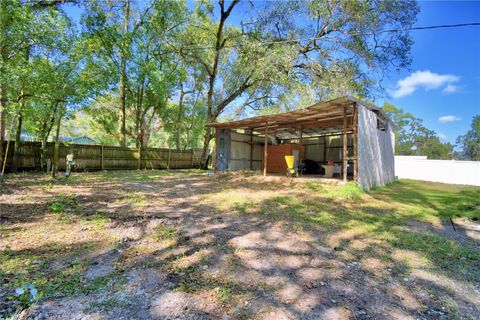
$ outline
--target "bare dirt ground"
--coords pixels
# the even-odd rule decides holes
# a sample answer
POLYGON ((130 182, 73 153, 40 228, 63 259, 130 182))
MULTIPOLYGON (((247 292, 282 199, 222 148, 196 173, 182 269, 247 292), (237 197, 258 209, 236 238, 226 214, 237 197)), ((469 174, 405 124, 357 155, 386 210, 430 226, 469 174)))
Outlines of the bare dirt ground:
POLYGON ((450 230, 450 225, 429 218, 417 219, 421 212, 376 193, 341 197, 344 187, 333 185, 306 185, 282 179, 266 180, 257 177, 229 176, 210 177, 200 172, 171 172, 152 171, 131 173, 87 173, 53 183, 43 175, 16 175, 4 181, 0 197, 0 251, 3 249, 0 276, 0 318, 8 315, 20 318, 45 319, 480 319, 479 249, 478 232, 476 223, 463 227, 458 219, 457 231, 450 230), (38 291, 35 301, 19 302, 13 290, 24 284, 33 284, 38 291), (443 254, 449 258, 452 266, 435 257, 443 254))

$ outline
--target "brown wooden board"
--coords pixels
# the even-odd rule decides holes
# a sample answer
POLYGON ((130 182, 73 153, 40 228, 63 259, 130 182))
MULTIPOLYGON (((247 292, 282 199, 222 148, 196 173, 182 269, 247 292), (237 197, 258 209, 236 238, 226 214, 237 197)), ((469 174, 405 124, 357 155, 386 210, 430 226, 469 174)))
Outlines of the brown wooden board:
MULTIPOLYGON (((128 169, 163 169, 168 167, 169 157, 170 157, 170 169, 189 168, 200 167, 202 150, 198 149, 190 150, 172 150, 161 148, 146 148, 141 150, 139 154, 139 149, 114 146, 90 145, 67 144, 61 143, 59 147, 59 170, 65 170, 66 164, 66 155, 73 152, 77 169, 82 171, 128 169)), ((40 165, 41 159, 41 142, 20 142, 17 159, 17 167, 19 171, 28 170, 37 170, 41 169, 40 165)), ((6 172, 12 171, 13 163, 13 151, 14 141, 10 141, 9 151, 6 164, 6 172)), ((46 159, 53 159, 54 143, 48 142, 46 148, 46 159)), ((6 150, 7 141, 5 141, 3 147, 6 150)))

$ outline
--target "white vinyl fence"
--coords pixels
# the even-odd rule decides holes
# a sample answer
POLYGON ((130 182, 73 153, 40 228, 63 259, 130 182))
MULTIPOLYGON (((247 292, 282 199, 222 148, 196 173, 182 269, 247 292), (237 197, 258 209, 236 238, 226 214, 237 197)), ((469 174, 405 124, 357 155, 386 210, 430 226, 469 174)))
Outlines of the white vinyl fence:
POLYGON ((418 156, 395 156, 395 175, 399 178, 403 178, 428 181, 447 183, 451 184, 470 185, 480 186, 480 161, 439 160, 430 160, 426 157, 418 156))

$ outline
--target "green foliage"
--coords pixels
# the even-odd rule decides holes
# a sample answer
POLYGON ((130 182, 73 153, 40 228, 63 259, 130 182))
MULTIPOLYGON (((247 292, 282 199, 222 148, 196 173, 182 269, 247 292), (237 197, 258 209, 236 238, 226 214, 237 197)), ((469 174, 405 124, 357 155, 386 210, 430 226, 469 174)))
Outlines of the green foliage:
POLYGON ((452 159, 453 155, 453 146, 449 143, 442 142, 436 133, 423 125, 423 120, 415 117, 410 113, 406 113, 401 109, 399 109, 388 103, 384 103, 383 108, 395 125, 395 153, 398 155, 417 155, 426 156, 430 159, 452 159))
POLYGON ((464 135, 458 137, 456 143, 460 147, 462 151, 461 155, 461 159, 477 161, 480 160, 480 115, 475 115, 472 120, 471 129, 464 135))
POLYGON ((339 196, 344 199, 351 200, 360 200, 362 196, 363 192, 363 191, 359 185, 355 183, 347 182, 347 183, 340 188, 339 187, 338 194, 339 196))
POLYGON ((26 284, 27 285, 23 285, 19 288, 16 288, 15 291, 16 299, 19 301, 22 308, 25 308, 34 303, 37 301, 37 294, 38 292, 35 286, 26 284))
POLYGON ((103 214, 103 210, 98 210, 97 209, 96 214, 87 216, 82 219, 82 221, 86 222, 87 221, 91 221, 95 226, 100 228, 101 227, 105 225, 107 223, 111 221, 110 218, 107 217, 101 214, 102 212, 103 214))
MULTIPOLYGON (((71 254, 71 249, 68 245, 60 244, 52 244, 47 247, 45 251, 39 253, 34 250, 27 250, 15 252, 8 248, 4 248, 0 253, 0 285, 9 291, 6 297, 7 301, 11 302, 24 308, 42 300, 69 296, 77 294, 87 294, 97 292, 105 287, 112 279, 116 279, 116 283, 121 284, 125 282, 125 276, 117 272, 113 272, 105 276, 86 281, 83 277, 89 265, 88 261, 84 261, 80 263, 70 262, 59 270, 50 267, 50 262, 67 252, 71 254)), ((85 245, 81 252, 94 249, 91 246, 85 245)))
POLYGON ((407 28, 415 22, 418 6, 414 1, 339 1, 329 2, 314 0, 304 2, 218 2, 198 1, 193 7, 182 1, 159 0, 143 2, 120 0, 113 5, 108 1, 85 1, 77 3, 81 11, 80 22, 66 15, 63 1, 48 1, 39 6, 33 1, 1 0, 0 43, 2 50, 0 66, 2 92, 6 92, 7 100, 1 104, 9 120, 22 118, 23 126, 15 129, 45 143, 52 135, 53 123, 60 123, 62 135, 87 135, 104 144, 173 147, 187 149, 208 145, 212 136, 205 128, 205 123, 252 113, 264 114, 300 108, 316 101, 347 94, 362 97, 375 96, 377 79, 391 65, 400 69, 409 65, 411 40, 407 32, 381 33, 377 31, 394 26, 399 29, 407 28), (252 12, 256 14, 252 21, 239 23, 233 19, 252 12))
POLYGON ((438 267, 448 271, 461 273, 464 278, 476 281, 480 281, 480 271, 477 266, 480 265, 480 253, 466 246, 461 245, 456 242, 447 239, 437 234, 426 232, 419 233, 415 232, 409 232, 392 230, 390 233, 393 237, 388 236, 389 242, 396 247, 420 252, 438 267))
POLYGON ((450 185, 446 184, 424 182, 412 180, 401 180, 390 184, 388 187, 380 188, 370 193, 374 196, 391 202, 400 203, 414 207, 419 219, 428 216, 433 215, 445 220, 457 216, 480 219, 480 188, 476 187, 458 186, 454 188, 450 185))
POLYGON ((49 210, 53 213, 63 213, 65 211, 65 207, 62 203, 58 202, 54 202, 49 205, 49 210))
POLYGON ((174 228, 170 227, 160 224, 155 229, 154 238, 157 240, 170 241, 175 239, 177 235, 177 230, 174 228))
POLYGON ((75 197, 76 196, 70 195, 64 195, 60 194, 60 195, 55 196, 55 200, 50 203, 48 207, 49 211, 52 213, 60 214, 65 212, 67 209, 70 210, 77 209, 79 206, 75 197))
MULTIPOLYGON (((478 266, 480 262, 480 253, 473 247, 445 236, 442 232, 455 232, 451 227, 450 219, 480 219, 480 189, 476 187, 459 186, 410 180, 399 180, 384 187, 380 187, 365 193, 353 184, 339 185, 316 181, 310 181, 289 186, 288 191, 280 194, 276 187, 266 190, 262 185, 262 196, 257 198, 253 193, 232 198, 240 190, 226 189, 209 196, 220 211, 231 210, 232 207, 225 207, 224 200, 234 199, 235 203, 233 207, 238 212, 250 214, 286 224, 288 230, 295 228, 311 230, 322 233, 336 235, 353 232, 355 239, 372 239, 381 244, 374 250, 360 250, 360 255, 370 254, 377 258, 382 258, 387 263, 391 263, 396 274, 401 275, 409 270, 408 266, 401 265, 387 253, 382 253, 385 248, 392 250, 396 248, 413 252, 421 259, 427 269, 447 271, 450 275, 463 280, 478 282, 480 278, 478 266), (436 225, 430 229, 430 223, 436 225), (417 228, 417 225, 426 226, 417 228)), ((341 242, 335 247, 336 251, 348 250, 350 254, 355 252, 347 242, 341 242)))

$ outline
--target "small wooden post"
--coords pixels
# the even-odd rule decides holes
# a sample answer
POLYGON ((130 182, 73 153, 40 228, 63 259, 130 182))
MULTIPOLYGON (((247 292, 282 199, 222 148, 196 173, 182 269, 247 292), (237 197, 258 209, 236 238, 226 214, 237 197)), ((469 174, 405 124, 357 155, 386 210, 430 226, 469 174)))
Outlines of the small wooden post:
POLYGON ((323 161, 325 162, 327 161, 326 157, 327 141, 327 136, 323 136, 323 161))
MULTIPOLYGON (((299 143, 301 147, 303 144, 303 126, 301 126, 300 129, 300 134, 299 143)), ((302 154, 303 153, 299 152, 299 159, 297 159, 299 165, 300 164, 302 160, 301 158, 302 154)))
POLYGON ((167 166, 167 170, 170 170, 170 163, 171 155, 171 151, 172 150, 168 149, 168 153, 167 166))
POLYGON ((253 147, 254 149, 253 142, 253 127, 250 132, 250 170, 253 170, 253 147))
POLYGON ((346 182, 347 180, 347 120, 346 107, 344 107, 343 110, 343 144, 342 148, 343 154, 342 152, 343 171, 343 181, 346 182))
POLYGON ((267 151, 268 145, 268 123, 266 123, 265 131, 264 148, 264 161, 263 176, 266 176, 267 174, 267 165, 268 149, 267 151))
POLYGON ((353 162, 354 170, 354 174, 353 178, 355 182, 357 182, 358 174, 358 108, 356 103, 354 103, 353 108, 353 140, 354 158, 353 162))
POLYGON ((191 154, 191 168, 195 167, 194 166, 194 150, 192 147, 191 154))
POLYGON ((104 163, 104 146, 102 143, 101 148, 101 169, 102 171, 105 170, 104 163))

